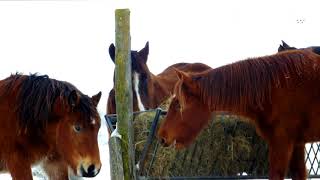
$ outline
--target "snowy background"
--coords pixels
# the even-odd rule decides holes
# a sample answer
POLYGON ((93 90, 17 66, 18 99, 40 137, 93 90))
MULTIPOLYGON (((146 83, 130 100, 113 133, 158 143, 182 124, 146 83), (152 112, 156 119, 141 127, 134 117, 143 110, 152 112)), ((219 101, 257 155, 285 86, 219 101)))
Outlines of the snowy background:
MULTIPOLYGON (((127 1, 119 0, 10 0, 5 1, 0 0, 0 80, 15 72, 48 74, 52 78, 68 81, 74 84, 83 92, 89 95, 102 91, 103 95, 98 108, 101 115, 105 114, 108 91, 112 88, 112 81, 114 65, 108 55, 108 47, 114 40, 114 9, 119 8, 131 8, 131 22, 132 50, 140 49, 145 46, 146 41, 150 41, 150 52, 148 64, 151 71, 157 74, 171 64, 179 62, 202 62, 214 67, 250 57, 267 55, 275 53, 282 39, 290 45, 300 47, 320 45, 320 28, 319 23, 320 13, 319 9, 320 1, 314 0, 303 1, 287 0, 280 1, 274 0, 256 1, 243 0, 239 1, 223 0, 218 1, 202 0, 175 1, 169 0, 154 1, 142 0, 127 1)), ((95 179, 109 179, 109 166, 106 128, 103 123, 99 136, 100 149, 103 166, 101 172, 95 179)), ((5 180, 10 179, 9 174, 3 174, 0 178, 5 180)))

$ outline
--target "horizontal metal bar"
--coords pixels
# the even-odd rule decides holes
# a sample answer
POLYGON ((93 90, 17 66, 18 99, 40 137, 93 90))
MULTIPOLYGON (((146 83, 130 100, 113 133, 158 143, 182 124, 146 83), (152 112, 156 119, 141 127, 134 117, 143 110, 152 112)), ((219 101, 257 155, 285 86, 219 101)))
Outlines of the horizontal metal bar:
MULTIPOLYGON (((181 176, 177 177, 149 177, 141 176, 140 175, 139 180, 175 180, 205 180, 218 179, 222 179, 226 180, 228 179, 232 180, 237 179, 269 179, 268 176, 201 176, 185 177, 181 176)), ((310 175, 309 174, 308 179, 316 178, 320 178, 320 175, 310 175)))
MULTIPOLYGON (((133 112, 133 115, 135 115, 146 112, 153 112, 154 110, 154 112, 160 109, 161 111, 161 115, 165 115, 167 112, 167 111, 160 108, 155 108, 157 109, 152 109, 140 111, 137 111, 133 112)), ((112 118, 117 116, 117 114, 108 114, 105 116, 111 117, 112 118)))
POLYGON ((188 177, 181 176, 177 177, 139 177, 140 180, 174 180, 203 180, 220 179, 225 179, 223 180, 231 179, 229 180, 238 179, 268 179, 268 176, 234 176, 198 176, 188 177))

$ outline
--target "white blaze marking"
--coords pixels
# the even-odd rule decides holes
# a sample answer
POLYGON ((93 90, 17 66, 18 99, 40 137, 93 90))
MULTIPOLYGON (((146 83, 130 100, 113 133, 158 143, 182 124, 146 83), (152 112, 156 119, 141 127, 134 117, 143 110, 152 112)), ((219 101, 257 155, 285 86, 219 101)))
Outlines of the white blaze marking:
POLYGON ((135 72, 134 73, 134 90, 136 94, 138 105, 139 111, 144 111, 145 109, 144 105, 142 103, 139 92, 139 74, 135 72))

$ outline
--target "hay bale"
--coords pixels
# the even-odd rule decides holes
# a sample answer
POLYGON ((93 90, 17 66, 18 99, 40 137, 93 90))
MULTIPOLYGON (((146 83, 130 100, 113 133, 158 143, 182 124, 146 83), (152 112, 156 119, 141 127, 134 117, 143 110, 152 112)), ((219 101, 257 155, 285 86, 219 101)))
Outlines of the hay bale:
MULTIPOLYGON (((254 127, 246 123, 239 121, 239 117, 230 115, 216 115, 207 128, 203 130, 195 142, 189 148, 178 151, 171 148, 165 148, 160 145, 158 147, 157 152, 154 156, 154 151, 157 144, 156 138, 152 143, 151 150, 149 151, 145 162, 144 175, 155 177, 182 176, 208 176, 212 175, 219 176, 233 176, 245 172, 250 175, 267 175, 268 171, 268 151, 266 143, 256 134, 254 127), (153 156, 154 158, 153 164, 151 164, 153 156)), ((155 112, 141 114, 135 117, 134 123, 136 156, 136 162, 140 158, 143 148, 150 130, 150 126, 155 115, 155 112)))

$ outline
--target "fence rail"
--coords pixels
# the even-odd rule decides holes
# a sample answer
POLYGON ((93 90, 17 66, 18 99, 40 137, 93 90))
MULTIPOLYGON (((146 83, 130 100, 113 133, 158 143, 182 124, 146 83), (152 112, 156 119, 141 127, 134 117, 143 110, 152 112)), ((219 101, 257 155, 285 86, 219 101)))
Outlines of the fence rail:
MULTIPOLYGON (((305 161, 308 175, 308 179, 313 178, 320 178, 320 143, 310 143, 305 145, 305 161)), ((255 176, 247 175, 244 173, 240 173, 236 176, 196 176, 188 177, 184 176, 174 177, 153 177, 145 176, 149 172, 145 173, 137 172, 139 175, 144 174, 144 176, 140 176, 139 179, 144 180, 168 179, 173 180, 179 180, 183 179, 190 180, 197 179, 201 180, 216 179, 268 179, 268 176, 255 176)), ((154 132, 156 130, 158 122, 160 117, 166 114, 166 111, 159 109, 153 109, 151 110, 142 111, 138 112, 133 112, 133 116, 148 112, 152 112, 156 111, 154 118, 153 116, 153 121, 150 132, 154 132)), ((117 115, 113 114, 109 115, 104 115, 106 120, 108 129, 110 133, 115 129, 117 120, 117 115)), ((144 146, 144 153, 146 153, 152 141, 156 141, 154 138, 154 133, 150 133, 147 141, 144 146)), ((140 157, 139 163, 143 163, 145 156, 140 157)), ((153 149, 154 154, 158 153, 157 152, 157 148, 153 149)), ((152 166, 153 164, 148 165, 152 166)))

